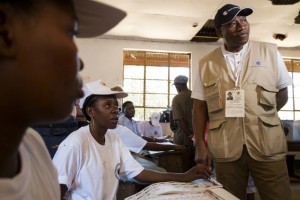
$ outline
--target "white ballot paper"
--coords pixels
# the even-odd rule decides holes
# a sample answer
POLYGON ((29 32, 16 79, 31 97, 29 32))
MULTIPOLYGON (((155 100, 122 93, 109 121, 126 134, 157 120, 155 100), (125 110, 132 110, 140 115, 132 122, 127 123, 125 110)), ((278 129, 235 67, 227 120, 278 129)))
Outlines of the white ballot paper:
POLYGON ((225 117, 244 117, 245 115, 245 92, 246 91, 237 89, 235 90, 229 90, 225 92, 225 117))
POLYGON ((221 184, 216 181, 211 181, 204 179, 198 179, 198 180, 191 182, 186 183, 182 182, 162 182, 153 184, 145 188, 141 191, 125 199, 126 200, 180 200, 184 199, 193 200, 235 200, 238 199, 223 189, 221 184), (214 189, 221 189, 216 191, 214 193, 214 189), (226 198, 221 197, 225 194, 226 198))

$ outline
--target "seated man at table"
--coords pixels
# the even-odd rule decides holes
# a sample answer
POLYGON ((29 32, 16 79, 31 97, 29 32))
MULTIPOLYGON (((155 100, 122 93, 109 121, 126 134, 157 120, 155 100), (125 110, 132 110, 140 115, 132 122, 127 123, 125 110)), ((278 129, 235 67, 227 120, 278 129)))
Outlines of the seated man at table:
POLYGON ((148 142, 142 138, 138 136, 129 129, 127 127, 120 125, 116 125, 118 126, 114 129, 110 129, 112 132, 119 136, 122 141, 125 145, 131 152, 133 156, 141 165, 147 169, 150 169, 158 171, 165 171, 165 169, 158 167, 149 156, 148 157, 149 153, 147 150, 158 151, 166 151, 171 150, 178 151, 182 151, 186 148, 182 145, 164 144, 153 142, 148 142))

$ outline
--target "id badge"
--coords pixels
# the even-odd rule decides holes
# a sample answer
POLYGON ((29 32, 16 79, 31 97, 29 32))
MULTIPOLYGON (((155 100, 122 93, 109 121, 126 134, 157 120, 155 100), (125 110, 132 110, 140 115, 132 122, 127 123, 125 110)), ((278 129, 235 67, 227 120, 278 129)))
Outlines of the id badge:
POLYGON ((237 89, 238 90, 227 90, 225 93, 225 117, 244 117, 245 115, 245 92, 246 91, 237 89))

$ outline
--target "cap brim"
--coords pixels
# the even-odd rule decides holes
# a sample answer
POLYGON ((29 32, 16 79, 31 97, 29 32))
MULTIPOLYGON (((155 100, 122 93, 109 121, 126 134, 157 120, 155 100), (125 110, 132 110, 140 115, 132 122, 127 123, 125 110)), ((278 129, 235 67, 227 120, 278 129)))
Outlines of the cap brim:
POLYGON ((80 108, 82 108, 85 101, 89 96, 94 95, 103 95, 101 96, 110 95, 115 95, 117 99, 118 98, 124 98, 128 96, 129 95, 125 92, 119 91, 113 91, 109 90, 105 91, 101 90, 103 91, 98 91, 90 92, 89 88, 88 90, 86 86, 86 84, 83 88, 84 92, 84 97, 81 98, 79 104, 80 108))
POLYGON ((124 98, 128 96, 128 94, 124 92, 116 91, 115 92, 117 93, 114 93, 117 99, 118 98, 124 98))
POLYGON ((118 24, 127 14, 123 11, 118 9, 93 0, 73 0, 75 9, 79 22, 78 33, 77 38, 84 38, 100 36, 118 24))
POLYGON ((128 94, 124 92, 120 91, 113 91, 109 90, 109 87, 107 91, 100 90, 98 91, 96 90, 92 92, 90 92, 86 94, 87 96, 94 95, 99 95, 103 96, 114 95, 117 97, 115 98, 123 98, 128 96, 128 94))
POLYGON ((247 16, 253 13, 253 10, 250 8, 244 8, 240 10, 240 13, 239 11, 237 15, 247 16))

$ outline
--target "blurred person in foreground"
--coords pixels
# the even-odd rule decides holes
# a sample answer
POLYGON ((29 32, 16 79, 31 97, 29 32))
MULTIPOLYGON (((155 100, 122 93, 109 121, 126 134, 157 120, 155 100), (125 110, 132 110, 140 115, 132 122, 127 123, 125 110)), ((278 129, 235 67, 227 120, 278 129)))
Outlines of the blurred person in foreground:
POLYGON ((240 199, 245 200, 249 173, 253 179, 261 199, 272 199, 276 200, 291 199, 291 191, 285 158, 287 150, 286 139, 282 129, 278 112, 286 103, 288 98, 287 87, 292 84, 292 80, 288 73, 284 62, 277 49, 276 45, 268 43, 249 41, 250 27, 246 17, 254 11, 250 8, 243 8, 230 4, 226 4, 216 12, 214 23, 217 34, 223 39, 224 44, 207 55, 199 61, 199 68, 193 84, 192 97, 195 98, 193 112, 193 121, 196 144, 196 162, 206 164, 209 168, 211 164, 211 158, 213 158, 217 180, 230 192, 240 199), (207 120, 209 119, 209 127, 208 142, 206 147, 204 133, 207 120), (233 100, 225 100, 229 93, 232 93, 233 100))
MULTIPOLYGON (((75 100, 83 95, 81 78, 77 75, 80 67, 77 48, 74 41, 74 37, 77 31, 80 15, 76 15, 75 8, 79 3, 81 9, 91 1, 85 0, 70 0, 0 0, 0 87, 2 94, 0 100, 1 119, 0 162, 0 198, 5 200, 26 199, 60 200, 60 191, 56 171, 51 161, 50 156, 41 138, 37 132, 28 127, 34 124, 44 123, 65 118, 70 114, 75 100)), ((117 21, 111 19, 107 24, 98 24, 102 29, 102 33, 107 31, 117 21)), ((105 10, 111 8, 99 3, 97 5, 103 6, 105 10)), ((122 13, 122 19, 126 13, 122 13)))

